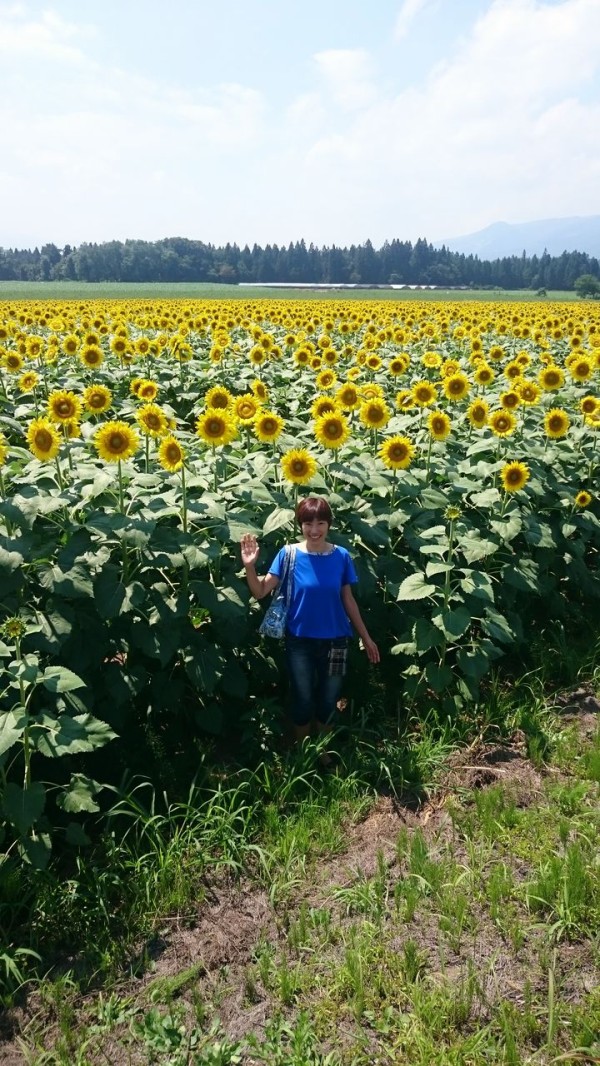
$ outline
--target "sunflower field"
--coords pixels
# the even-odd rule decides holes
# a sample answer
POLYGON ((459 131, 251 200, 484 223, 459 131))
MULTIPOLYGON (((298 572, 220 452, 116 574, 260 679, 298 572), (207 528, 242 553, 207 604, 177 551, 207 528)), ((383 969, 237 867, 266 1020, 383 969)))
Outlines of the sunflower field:
MULTIPOLYGON (((299 494, 326 494, 335 513, 334 539, 348 547, 357 562, 361 610, 384 656, 376 677, 389 707, 438 707, 444 714, 461 714, 478 697, 494 663, 550 622, 599 610, 600 307, 595 303, 559 304, 261 301, 96 301, 0 304, 0 523, 2 702, 0 706, 0 769, 5 840, 36 866, 49 861, 52 823, 74 843, 85 841, 80 815, 98 810, 99 776, 114 782, 128 766, 144 770, 141 739, 151 735, 169 751, 191 749, 198 733, 224 734, 243 727, 258 736, 279 702, 279 646, 257 636, 262 607, 251 600, 240 564, 239 539, 246 530, 260 536, 263 573, 280 545, 295 536, 294 507, 299 494)), ((370 671, 356 648, 348 694, 358 704, 369 699, 370 671)))

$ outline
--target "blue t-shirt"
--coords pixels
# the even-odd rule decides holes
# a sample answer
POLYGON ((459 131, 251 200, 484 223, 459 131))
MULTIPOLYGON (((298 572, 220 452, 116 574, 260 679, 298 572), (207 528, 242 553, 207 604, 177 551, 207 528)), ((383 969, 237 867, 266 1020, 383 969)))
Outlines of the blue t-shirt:
MULTIPOLYGON (((294 568, 292 597, 287 617, 287 630, 294 636, 328 639, 352 635, 353 630, 339 595, 343 586, 358 583, 352 558, 345 548, 336 544, 330 553, 322 555, 297 549, 294 568)), ((281 579, 286 549, 282 548, 271 565, 269 572, 281 579)))

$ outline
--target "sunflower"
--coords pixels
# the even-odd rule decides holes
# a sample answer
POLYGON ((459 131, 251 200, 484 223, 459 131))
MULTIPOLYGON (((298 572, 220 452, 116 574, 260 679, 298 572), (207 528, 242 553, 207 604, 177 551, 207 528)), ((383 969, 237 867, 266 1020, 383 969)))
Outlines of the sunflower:
POLYGON ((446 359, 443 363, 441 367, 441 373, 442 377, 447 377, 457 373, 460 371, 460 365, 457 360, 451 359, 446 359))
POLYGON ((254 421, 254 431, 258 439, 263 442, 274 442, 280 435, 284 427, 284 421, 278 414, 268 411, 261 411, 256 417, 254 421))
POLYGON ((507 410, 514 410, 520 406, 521 402, 520 394, 516 388, 501 393, 499 397, 499 401, 502 407, 507 410))
POLYGON ((61 390, 51 392, 48 398, 48 416, 54 422, 64 423, 74 420, 79 420, 81 413, 82 406, 80 398, 72 392, 61 390))
POLYGON ((530 473, 526 464, 518 461, 513 461, 506 464, 501 471, 501 477, 504 488, 506 492, 515 492, 521 490, 530 478, 530 473))
POLYGON ((513 381, 516 379, 521 377, 523 373, 523 366, 515 360, 511 360, 503 369, 503 374, 509 381, 513 381))
POLYGON ((487 402, 482 400, 475 400, 469 407, 467 411, 467 417, 472 426, 476 428, 482 428, 487 422, 489 410, 487 402))
POLYGON ((579 404, 580 410, 584 416, 587 415, 594 414, 600 407, 600 401, 595 396, 588 394, 581 399, 579 404))
POLYGON ((581 508, 585 508, 589 506, 593 499, 592 495, 585 490, 580 490, 577 494, 574 499, 575 505, 581 508))
POLYGON ((83 399, 84 404, 87 410, 97 414, 102 413, 110 408, 112 401, 112 393, 106 386, 100 385, 91 385, 84 390, 83 399))
POLYGON ((316 420, 315 427, 315 435, 318 441, 325 447, 333 449, 339 448, 346 442, 350 435, 350 429, 344 416, 341 413, 333 412, 321 416, 316 420))
POLYGON ((62 347, 64 352, 68 355, 75 355, 80 347, 80 340, 78 336, 74 334, 68 334, 63 340, 62 347))
POLYGON ((524 379, 516 383, 515 390, 519 395, 521 402, 525 405, 530 406, 537 405, 540 401, 541 390, 536 382, 524 379))
POLYGON ((298 349, 294 353, 293 358, 295 363, 299 366, 305 366, 309 363, 312 353, 308 348, 304 346, 298 349))
POLYGON ((342 410, 347 411, 356 409, 360 403, 360 397, 358 387, 351 382, 345 382, 336 392, 334 396, 335 402, 342 410))
POLYGON ((501 437, 509 436, 515 431, 517 424, 517 420, 512 411, 501 408, 492 412, 488 419, 488 424, 495 435, 501 437))
POLYGON ((24 364, 24 358, 17 352, 11 351, 4 354, 2 362, 5 368, 11 373, 19 373, 22 371, 24 364))
POLYGON ((261 346, 257 344, 250 349, 249 358, 253 365, 258 366, 262 364, 267 358, 267 354, 261 346))
POLYGON ((384 392, 382 386, 374 382, 369 382, 360 387, 360 393, 363 401, 365 401, 384 398, 384 392))
POLYGON ((570 375, 577 381, 587 381, 592 377, 594 370, 594 366, 591 360, 585 357, 578 356, 574 360, 569 359, 567 363, 570 375))
POLYGON ((206 443, 214 446, 228 444, 236 437, 237 433, 236 423, 231 416, 220 409, 210 408, 199 416, 196 425, 196 432, 206 443))
POLYGON ((374 371, 381 369, 382 361, 380 357, 376 353, 372 353, 367 356, 365 361, 365 365, 370 369, 374 371))
MULTIPOLYGON (((261 403, 265 403, 268 399, 268 389, 265 383, 260 379, 256 378, 251 383, 251 389, 253 393, 261 403)), ((209 406, 216 406, 214 403, 209 406)))
POLYGON ((446 397, 449 401, 459 401, 469 393, 470 385, 468 378, 464 373, 459 372, 444 377, 443 384, 443 390, 446 397))
POLYGON ((334 371, 328 368, 322 371, 317 375, 316 382, 317 389, 325 390, 333 388, 337 382, 337 376, 334 371))
POLYGON ((181 446, 174 436, 168 435, 163 438, 158 449, 158 460, 161 466, 168 471, 173 473, 179 470, 183 465, 185 454, 181 446))
POLYGON ((6 440, 3 434, 0 432, 0 466, 5 464, 8 453, 8 449, 6 440))
POLYGON ((31 422, 27 431, 27 440, 31 451, 35 457, 41 461, 54 459, 57 455, 60 447, 61 437, 55 426, 48 419, 40 418, 31 422))
POLYGON ((339 408, 334 398, 327 396, 320 396, 315 399, 311 406, 311 417, 315 420, 326 414, 331 414, 339 411, 339 408))
POLYGON ((443 440, 447 438, 451 430, 451 421, 449 417, 445 412, 434 410, 429 414, 427 422, 428 428, 431 435, 435 440, 443 440))
POLYGON ((141 406, 136 413, 136 420, 144 433, 150 436, 157 437, 163 436, 168 430, 168 417, 158 405, 152 403, 148 403, 141 406))
POLYGON ((366 426, 373 429, 379 429, 386 425, 391 416, 391 411, 383 399, 374 399, 362 402, 359 412, 359 416, 362 423, 366 426))
POLYGON ((381 446, 378 453, 385 466, 392 470, 405 469, 409 466, 413 458, 415 449, 411 441, 407 437, 398 435, 387 439, 381 446))
POLYGON ((79 352, 79 358, 84 365, 91 368, 95 368, 103 364, 104 358, 104 354, 99 346, 95 345, 87 345, 79 352))
POLYGON ((292 449, 284 454, 281 459, 281 466, 283 477, 288 481, 294 484, 302 485, 307 483, 313 478, 317 471, 317 463, 313 456, 305 449, 292 449))
POLYGON ((214 386, 205 394, 204 401, 206 408, 210 408, 222 410, 229 410, 233 408, 233 395, 223 386, 214 386))
POLYGON ((427 380, 419 380, 413 386, 411 392, 413 402, 419 406, 424 407, 429 406, 435 402, 437 398, 437 393, 436 386, 427 380))
POLYGON ((390 361, 387 368, 389 374, 393 376, 398 376, 404 373, 408 369, 409 363, 409 359, 404 353, 393 357, 390 361))
POLYGON ((400 391, 396 394, 395 401, 395 406, 405 410, 410 409, 414 404, 413 394, 411 389, 405 389, 400 391))
MULTIPOLYGON (((421 358, 422 365, 432 369, 438 369, 442 364, 442 357, 438 352, 432 351, 426 351, 421 358)), ((408 365, 408 358, 407 360, 407 367, 408 365)))
POLYGON ((486 362, 480 362, 477 367, 474 373, 474 379, 477 384, 485 387, 487 385, 492 383, 495 377, 495 372, 486 362))
POLYGON ((139 446, 139 437, 137 432, 124 421, 110 421, 101 426, 96 432, 94 438, 94 445, 101 459, 108 462, 115 462, 128 459, 135 453, 139 446))
POLYGON ((157 397, 159 390, 157 383, 150 379, 142 379, 139 384, 135 392, 138 398, 146 402, 153 402, 157 397))
POLYGON ((544 424, 545 432, 547 436, 553 439, 559 439, 567 435, 570 424, 570 419, 567 413, 561 408, 553 408, 545 414, 544 424))
POLYGON ((488 353, 488 358, 495 361, 498 361, 504 358, 505 353, 503 347, 496 345, 491 347, 488 353))
POLYGON ((554 391, 560 389, 564 383, 564 373, 561 368, 553 364, 549 364, 542 369, 538 375, 538 382, 541 388, 545 391, 554 391))
POLYGON ((247 393, 235 398, 233 402, 233 410, 238 420, 245 425, 250 425, 260 410, 260 402, 257 396, 252 393, 247 393))
POLYGON ((27 393, 32 391, 39 384, 39 375, 34 371, 27 371, 19 378, 18 385, 21 392, 27 393))

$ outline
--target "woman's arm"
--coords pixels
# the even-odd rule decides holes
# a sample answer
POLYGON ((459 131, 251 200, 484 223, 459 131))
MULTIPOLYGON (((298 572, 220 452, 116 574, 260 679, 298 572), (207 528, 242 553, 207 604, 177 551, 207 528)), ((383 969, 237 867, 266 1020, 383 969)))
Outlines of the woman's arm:
POLYGON ((276 588, 279 583, 279 578, 273 574, 267 574, 261 577, 256 573, 255 566, 259 556, 259 547, 255 536, 251 534, 244 534, 241 539, 241 556, 249 588, 253 596, 257 599, 261 599, 276 588))
POLYGON ((377 646, 371 638, 363 621, 357 604, 352 593, 352 589, 350 585, 344 585, 341 589, 341 600, 347 615, 358 635, 362 641, 368 658, 371 663, 378 663, 380 660, 380 654, 377 646))

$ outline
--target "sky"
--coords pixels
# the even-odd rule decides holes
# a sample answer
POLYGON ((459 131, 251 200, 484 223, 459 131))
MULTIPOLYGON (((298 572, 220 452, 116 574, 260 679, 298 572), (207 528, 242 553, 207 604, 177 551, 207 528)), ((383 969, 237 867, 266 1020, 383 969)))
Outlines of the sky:
POLYGON ((320 246, 424 238, 433 242, 469 233, 501 220, 510 223, 600 213, 600 0, 151 0, 56 0, 7 3, 0 0, 0 247, 9 248, 179 236, 215 244, 283 244, 302 239, 320 246))

